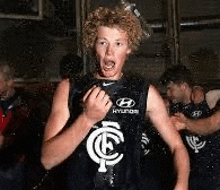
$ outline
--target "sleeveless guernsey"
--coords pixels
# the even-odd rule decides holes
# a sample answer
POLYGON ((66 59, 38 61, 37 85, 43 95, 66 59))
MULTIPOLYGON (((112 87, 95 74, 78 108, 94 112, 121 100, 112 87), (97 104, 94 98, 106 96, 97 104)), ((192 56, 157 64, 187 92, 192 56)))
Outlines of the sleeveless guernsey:
MULTIPOLYGON (((195 190, 200 189, 216 190, 219 188, 220 190, 220 133, 219 131, 213 134, 207 135, 196 135, 187 131, 182 131, 181 134, 183 141, 187 148, 190 157, 191 165, 191 176, 190 174, 191 189, 195 190)), ((171 110, 173 113, 178 112, 182 112, 187 117, 193 119, 204 118, 209 116, 217 110, 217 106, 215 109, 210 109, 206 101, 204 101, 199 104, 192 104, 194 103, 186 104, 178 104, 172 105, 171 110)))
POLYGON ((85 139, 68 159, 62 165, 64 173, 62 185, 62 189, 87 190, 137 190, 141 189, 140 180, 140 159, 141 139, 142 127, 145 115, 147 94, 149 85, 146 81, 135 77, 122 77, 119 81, 104 80, 96 79, 90 74, 71 85, 69 104, 71 115, 70 123, 72 123, 82 111, 81 100, 86 91, 94 85, 99 86, 108 93, 113 103, 113 105, 104 119, 94 125, 85 139))

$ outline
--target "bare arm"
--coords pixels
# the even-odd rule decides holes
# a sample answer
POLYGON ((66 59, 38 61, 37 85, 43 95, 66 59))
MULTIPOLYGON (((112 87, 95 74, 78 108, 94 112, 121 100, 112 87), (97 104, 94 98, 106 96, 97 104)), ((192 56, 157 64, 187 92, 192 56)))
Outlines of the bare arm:
POLYGON ((58 87, 54 95, 52 110, 45 128, 44 138, 42 148, 42 152, 41 161, 46 169, 50 169, 63 161, 74 152, 77 147, 83 140, 93 125, 104 117, 112 105, 112 103, 109 99, 108 95, 98 87, 94 87, 89 90, 86 94, 83 99, 84 105, 84 110, 69 128, 62 130, 68 120, 70 115, 68 107, 69 89, 69 80, 67 79, 61 82, 58 87))
POLYGON ((149 115, 152 122, 157 129, 161 135, 162 137, 169 146, 173 155, 177 173, 177 180, 175 188, 175 190, 187 190, 188 188, 189 166, 189 159, 188 154, 183 143, 182 142, 181 138, 177 131, 172 124, 172 123, 169 117, 164 103, 162 99, 156 89, 152 86, 150 86, 148 96, 147 105, 147 109, 148 115, 149 115))
MULTIPOLYGON (((181 130, 185 129, 191 132, 196 134, 203 135, 211 134, 219 130, 220 124, 220 110, 208 117, 203 119, 190 119, 184 116, 185 115, 181 113, 177 113, 173 116, 171 116, 171 119, 174 125, 177 130, 181 130)), ((212 90, 206 93, 205 98, 206 96, 206 101, 210 109, 212 109, 216 106, 218 101, 219 101, 220 95, 220 90, 218 89, 216 90, 212 90)), ((198 103, 202 101, 200 99, 200 101, 198 103)))
POLYGON ((190 119, 186 118, 183 114, 179 113, 174 116, 171 118, 177 130, 185 129, 193 133, 203 135, 211 134, 215 132, 220 129, 220 110, 214 114, 206 118, 202 119, 190 119))

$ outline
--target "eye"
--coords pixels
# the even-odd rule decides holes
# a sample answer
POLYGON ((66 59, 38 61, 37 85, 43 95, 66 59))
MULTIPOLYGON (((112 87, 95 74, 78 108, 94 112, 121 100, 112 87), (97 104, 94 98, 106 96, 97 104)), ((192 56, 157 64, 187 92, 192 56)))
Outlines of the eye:
POLYGON ((104 41, 100 42, 100 44, 104 45, 108 43, 105 42, 104 41))
POLYGON ((120 42, 117 42, 116 45, 118 46, 122 46, 124 44, 120 42))
POLYGON ((102 40, 98 40, 97 43, 97 44, 102 45, 106 45, 107 43, 107 42, 102 40))

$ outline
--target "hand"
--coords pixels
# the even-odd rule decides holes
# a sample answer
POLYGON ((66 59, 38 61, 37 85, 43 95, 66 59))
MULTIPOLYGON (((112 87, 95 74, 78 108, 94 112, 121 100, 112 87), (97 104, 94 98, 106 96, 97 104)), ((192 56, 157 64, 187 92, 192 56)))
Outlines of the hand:
POLYGON ((185 123, 186 123, 187 119, 183 113, 177 112, 179 113, 175 113, 174 117, 175 115, 176 119, 177 117, 179 121, 185 123))
POLYGON ((110 99, 109 95, 99 87, 95 86, 92 87, 92 88, 87 91, 83 98, 84 114, 86 115, 88 119, 92 121, 93 125, 104 118, 111 107, 112 106, 112 102, 110 99))
POLYGON ((180 131, 178 130, 182 130, 186 128, 186 117, 181 113, 176 113, 175 115, 170 117, 173 124, 176 129, 176 130, 180 131))

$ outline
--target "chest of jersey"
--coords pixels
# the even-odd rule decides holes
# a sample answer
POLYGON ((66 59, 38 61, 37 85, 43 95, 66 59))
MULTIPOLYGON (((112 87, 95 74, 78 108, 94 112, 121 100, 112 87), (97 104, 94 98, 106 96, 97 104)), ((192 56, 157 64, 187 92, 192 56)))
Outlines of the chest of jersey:
POLYGON ((75 90, 71 103, 74 108, 78 107, 76 112, 72 109, 72 115, 80 114, 82 110, 81 106, 78 102, 82 99, 84 93, 94 84, 98 86, 110 96, 113 105, 103 120, 95 124, 91 129, 89 133, 83 142, 78 148, 77 153, 80 158, 80 162, 86 163, 90 163, 87 169, 93 167, 94 173, 82 171, 87 177, 89 179, 96 179, 98 184, 101 178, 106 178, 106 183, 110 186, 116 186, 119 184, 125 183, 126 179, 125 173, 128 168, 132 168, 132 160, 137 160, 136 157, 139 146, 141 142, 141 128, 145 115, 147 90, 147 86, 145 82, 137 80, 106 81, 94 79, 90 82, 90 86, 80 85, 82 89, 75 90), (95 177, 97 173, 103 177, 95 177), (83 157, 79 155, 84 155, 83 157))
MULTIPOLYGON (((196 135, 191 133, 187 131, 183 131, 181 134, 183 141, 187 148, 190 156, 192 167, 196 171, 202 171, 206 173, 208 175, 214 175, 216 172, 219 173, 220 161, 220 152, 219 148, 220 144, 220 134, 219 132, 209 135, 196 135), (198 170, 195 168, 199 168, 198 170)), ((176 107, 175 109, 183 113, 187 117, 188 117, 192 119, 197 119, 206 117, 210 116, 211 113, 212 115, 212 111, 209 107, 205 101, 203 103, 197 104, 179 105, 175 105, 176 107)), ((174 106, 172 109, 174 110, 174 106)))

